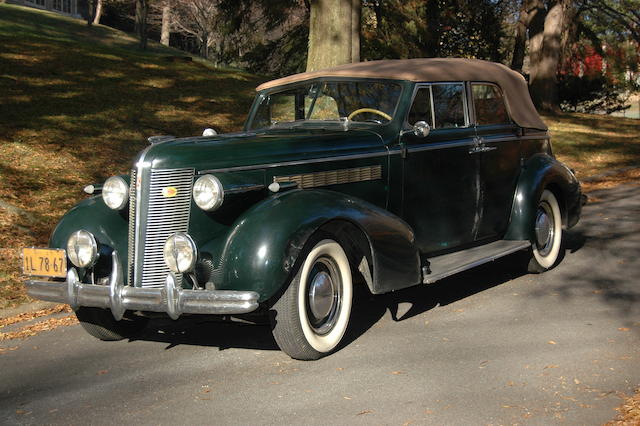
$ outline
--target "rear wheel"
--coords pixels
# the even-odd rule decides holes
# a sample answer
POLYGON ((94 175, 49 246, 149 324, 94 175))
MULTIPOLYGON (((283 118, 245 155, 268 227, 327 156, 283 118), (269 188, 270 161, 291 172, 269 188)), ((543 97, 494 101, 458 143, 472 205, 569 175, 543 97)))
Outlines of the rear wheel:
POLYGON ((553 267, 558 261, 561 252, 562 242, 562 220, 560 208, 557 200, 554 194, 549 190, 544 190, 538 203, 535 215, 534 230, 534 241, 532 245, 532 252, 528 267, 529 272, 538 273, 543 272, 553 267))
POLYGON ((307 253, 295 276, 283 294, 273 307, 276 314, 272 324, 274 337, 280 348, 292 358, 304 360, 314 360, 330 353, 339 345, 347 329, 351 310, 353 288, 350 266, 346 253, 340 244, 332 239, 328 238, 315 243, 307 253))
POLYGON ((146 318, 123 319, 119 321, 115 320, 110 311, 104 309, 89 307, 80 307, 75 313, 82 327, 92 336, 104 341, 116 341, 136 336, 146 325, 148 321, 146 318))

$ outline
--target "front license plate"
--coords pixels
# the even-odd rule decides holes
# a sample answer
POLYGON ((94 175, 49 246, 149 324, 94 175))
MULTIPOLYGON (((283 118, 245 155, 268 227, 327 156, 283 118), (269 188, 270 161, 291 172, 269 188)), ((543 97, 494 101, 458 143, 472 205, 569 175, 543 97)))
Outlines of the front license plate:
POLYGON ((23 248, 23 270, 24 274, 29 275, 49 277, 66 277, 67 270, 66 265, 66 255, 65 250, 59 249, 51 249, 23 248))

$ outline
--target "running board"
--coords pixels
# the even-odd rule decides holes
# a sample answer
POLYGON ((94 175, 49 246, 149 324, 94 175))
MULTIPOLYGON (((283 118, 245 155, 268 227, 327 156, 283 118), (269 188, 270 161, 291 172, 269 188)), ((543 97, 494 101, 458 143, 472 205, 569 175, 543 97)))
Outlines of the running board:
POLYGON ((530 247, 531 243, 528 241, 518 241, 500 240, 492 243, 440 256, 429 258, 429 267, 423 267, 423 284, 429 284, 449 276, 483 264, 497 259, 523 249, 530 247))

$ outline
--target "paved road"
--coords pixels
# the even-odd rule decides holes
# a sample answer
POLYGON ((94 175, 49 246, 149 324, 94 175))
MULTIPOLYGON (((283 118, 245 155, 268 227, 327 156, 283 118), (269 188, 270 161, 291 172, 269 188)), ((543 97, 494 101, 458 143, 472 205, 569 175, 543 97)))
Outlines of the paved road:
POLYGON ((46 332, 26 340, 2 342, 1 347, 16 346, 20 348, 0 354, 0 424, 47 423, 82 424, 170 424, 446 424, 600 424, 614 417, 620 393, 629 393, 640 384, 640 289, 637 278, 640 266, 640 187, 629 186, 594 194, 600 200, 586 207, 582 223, 570 235, 570 249, 563 263, 553 271, 537 276, 518 273, 516 255, 434 285, 418 287, 384 296, 360 295, 348 345, 332 356, 316 362, 295 362, 277 350, 267 327, 190 320, 188 324, 166 321, 147 330, 140 340, 109 343, 93 340, 77 325, 46 332))

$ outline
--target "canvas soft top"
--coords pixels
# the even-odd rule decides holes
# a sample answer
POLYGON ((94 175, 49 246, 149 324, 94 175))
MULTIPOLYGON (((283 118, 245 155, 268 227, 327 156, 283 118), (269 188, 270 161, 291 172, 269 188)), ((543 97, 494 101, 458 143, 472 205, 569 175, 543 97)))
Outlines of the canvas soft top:
POLYGON ((475 81, 496 83, 503 91, 511 118, 521 127, 548 130, 538 114, 531 100, 527 83, 522 75, 501 64, 475 59, 453 58, 415 58, 417 59, 384 60, 353 63, 327 69, 297 74, 266 82, 257 87, 257 91, 268 89, 278 86, 324 77, 347 77, 403 80, 419 82, 475 81))

